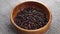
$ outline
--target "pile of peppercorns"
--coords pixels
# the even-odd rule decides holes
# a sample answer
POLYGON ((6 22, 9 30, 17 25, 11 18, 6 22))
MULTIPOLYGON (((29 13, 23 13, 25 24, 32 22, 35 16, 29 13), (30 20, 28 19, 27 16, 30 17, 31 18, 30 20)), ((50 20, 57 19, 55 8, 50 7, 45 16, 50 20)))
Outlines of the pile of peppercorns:
POLYGON ((38 29, 46 25, 48 21, 48 18, 46 14, 41 10, 35 9, 37 8, 28 7, 26 9, 25 7, 22 11, 21 9, 20 12, 18 12, 14 20, 17 25, 22 28, 30 30, 38 29))

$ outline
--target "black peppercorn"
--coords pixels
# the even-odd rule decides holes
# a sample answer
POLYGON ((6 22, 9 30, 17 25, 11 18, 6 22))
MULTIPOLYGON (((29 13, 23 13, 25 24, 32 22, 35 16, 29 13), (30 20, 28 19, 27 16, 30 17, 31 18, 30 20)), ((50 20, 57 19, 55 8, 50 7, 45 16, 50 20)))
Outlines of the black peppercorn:
POLYGON ((39 10, 35 8, 31 7, 26 7, 28 8, 25 8, 18 13, 17 14, 14 20, 16 24, 22 28, 30 30, 32 29, 35 30, 33 29, 38 29, 42 27, 47 24, 48 20, 48 17, 45 15, 48 15, 44 13, 43 10, 39 10))

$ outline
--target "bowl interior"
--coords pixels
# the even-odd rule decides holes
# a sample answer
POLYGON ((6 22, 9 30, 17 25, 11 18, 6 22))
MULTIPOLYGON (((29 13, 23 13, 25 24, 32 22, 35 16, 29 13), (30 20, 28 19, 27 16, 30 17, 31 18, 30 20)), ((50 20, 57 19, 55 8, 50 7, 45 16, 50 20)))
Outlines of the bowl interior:
POLYGON ((47 14, 49 20, 49 16, 50 17, 48 9, 42 4, 37 2, 31 2, 33 1, 29 2, 25 2, 18 5, 13 9, 12 18, 14 22, 14 19, 18 12, 26 7, 31 7, 36 8, 40 10, 44 10, 42 11, 47 14))

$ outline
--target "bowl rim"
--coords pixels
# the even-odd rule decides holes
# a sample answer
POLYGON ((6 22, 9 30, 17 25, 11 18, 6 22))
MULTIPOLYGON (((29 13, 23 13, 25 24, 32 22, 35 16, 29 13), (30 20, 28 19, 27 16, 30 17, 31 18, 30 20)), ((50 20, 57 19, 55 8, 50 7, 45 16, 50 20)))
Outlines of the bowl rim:
POLYGON ((44 29, 49 23, 50 25, 50 21, 52 21, 52 15, 50 11, 51 11, 50 8, 47 8, 49 7, 42 2, 32 1, 26 1, 21 3, 18 3, 17 5, 16 4, 12 10, 10 17, 11 23, 17 28, 21 30, 25 31, 29 32, 27 31, 31 32, 38 31, 44 29), (48 23, 44 26, 38 29, 32 30, 25 29, 20 27, 15 23, 14 22, 13 17, 12 19, 13 10, 17 7, 15 6, 21 5, 19 4, 25 3, 25 2, 35 2, 41 4, 46 7, 49 12, 49 16, 50 15, 48 23))

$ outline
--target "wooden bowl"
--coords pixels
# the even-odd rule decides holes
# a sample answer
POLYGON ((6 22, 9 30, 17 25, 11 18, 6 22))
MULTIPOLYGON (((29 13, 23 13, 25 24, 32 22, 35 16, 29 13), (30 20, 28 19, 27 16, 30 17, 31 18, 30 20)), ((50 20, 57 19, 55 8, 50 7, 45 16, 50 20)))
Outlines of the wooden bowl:
POLYGON ((23 2, 14 7, 13 11, 12 9, 11 18, 10 19, 13 26, 14 26, 15 30, 18 30, 16 31, 20 34, 42 34, 46 32, 49 28, 52 20, 52 16, 50 12, 50 9, 46 6, 45 5, 45 4, 33 1, 26 1, 28 2, 23 2), (16 16, 20 9, 21 10, 25 8, 26 7, 33 7, 38 9, 43 10, 43 12, 47 14, 49 20, 47 24, 43 27, 35 30, 30 30, 24 29, 18 26, 14 21, 15 16, 16 16))

